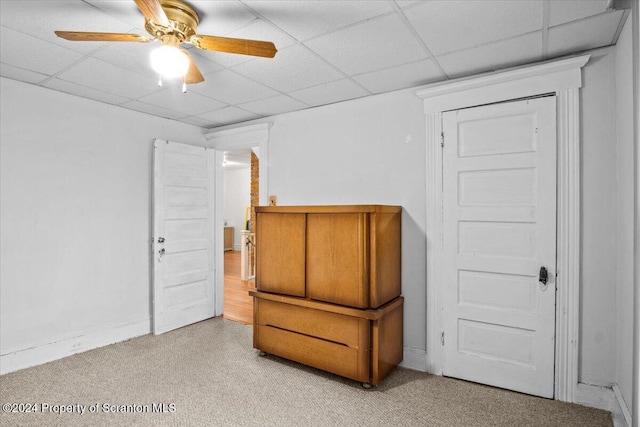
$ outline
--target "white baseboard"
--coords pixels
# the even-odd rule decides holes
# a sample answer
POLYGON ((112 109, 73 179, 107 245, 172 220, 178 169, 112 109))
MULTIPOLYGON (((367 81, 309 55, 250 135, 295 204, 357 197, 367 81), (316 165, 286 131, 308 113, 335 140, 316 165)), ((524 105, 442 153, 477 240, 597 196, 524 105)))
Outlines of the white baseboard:
POLYGON ((612 405, 614 398, 613 392, 611 388, 582 383, 578 383, 576 389, 574 402, 586 406, 611 411, 612 405))
POLYGON ((122 325, 118 325, 95 331, 90 332, 48 343, 38 344, 28 347, 8 349, 0 355, 0 375, 42 364, 74 354, 101 347, 151 333, 150 317, 145 319, 122 325))
POLYGON ((581 383, 579 383, 576 388, 575 403, 581 404, 587 406, 605 410, 611 412, 614 427, 631 427, 631 414, 621 394, 618 384, 613 384, 612 388, 603 387, 581 383))
POLYGON ((427 372, 427 367, 426 354, 425 350, 408 347, 405 346, 403 349, 403 360, 400 366, 403 367, 423 372, 427 372))
POLYGON ((614 425, 614 427, 631 427, 631 419, 632 421, 631 413, 625 401, 624 400, 619 387, 618 384, 614 384, 612 388, 614 396, 611 409, 614 425))

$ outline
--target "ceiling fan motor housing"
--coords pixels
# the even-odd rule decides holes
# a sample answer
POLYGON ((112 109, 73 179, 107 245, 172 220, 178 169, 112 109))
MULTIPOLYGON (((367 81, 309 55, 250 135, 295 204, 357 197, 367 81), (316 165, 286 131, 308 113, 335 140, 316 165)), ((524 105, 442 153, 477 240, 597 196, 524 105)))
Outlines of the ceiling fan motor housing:
POLYGON ((153 36, 161 40, 174 37, 178 39, 178 43, 189 42, 192 36, 196 34, 196 30, 199 23, 199 17, 196 11, 186 3, 179 0, 161 0, 160 2, 165 13, 172 27, 165 27, 157 24, 151 20, 147 19, 145 25, 145 29, 153 36))

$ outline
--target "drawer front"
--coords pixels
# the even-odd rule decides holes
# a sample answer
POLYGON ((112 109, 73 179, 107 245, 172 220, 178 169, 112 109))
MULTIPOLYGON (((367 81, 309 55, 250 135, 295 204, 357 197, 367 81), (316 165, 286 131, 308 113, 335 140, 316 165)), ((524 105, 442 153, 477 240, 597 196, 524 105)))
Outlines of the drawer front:
POLYGON ((255 324, 266 325, 319 338, 356 349, 369 349, 370 322, 364 319, 297 306, 289 304, 255 298, 255 324))
POLYGON ((369 382, 369 374, 368 351, 360 350, 332 342, 268 326, 256 324, 254 328, 254 347, 269 353, 313 367, 358 381, 369 382))

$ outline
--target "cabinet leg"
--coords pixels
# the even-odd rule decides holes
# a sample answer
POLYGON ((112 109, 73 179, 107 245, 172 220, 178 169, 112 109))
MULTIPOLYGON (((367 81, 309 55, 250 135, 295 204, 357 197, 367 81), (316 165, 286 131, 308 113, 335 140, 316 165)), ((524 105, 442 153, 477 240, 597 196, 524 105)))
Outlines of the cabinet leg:
POLYGON ((267 353, 261 350, 258 353, 258 354, 260 357, 264 357, 268 354, 267 353))
POLYGON ((373 387, 372 384, 364 382, 363 381, 362 386, 365 389, 371 389, 373 387))

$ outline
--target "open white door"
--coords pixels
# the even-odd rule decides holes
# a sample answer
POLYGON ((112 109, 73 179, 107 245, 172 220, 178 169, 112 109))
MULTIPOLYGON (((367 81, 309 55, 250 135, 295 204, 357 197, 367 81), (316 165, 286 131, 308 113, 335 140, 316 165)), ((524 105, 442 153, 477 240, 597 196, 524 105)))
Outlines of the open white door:
POLYGON ((556 233, 556 120, 555 96, 497 104, 443 113, 444 146, 443 151, 443 244, 444 252, 443 269, 444 375, 451 376, 545 397, 553 397, 554 389, 556 233))
POLYGON ((153 246, 153 333, 159 334, 215 316, 214 294, 214 151, 199 147, 160 140, 155 140, 154 145, 154 192, 153 215, 154 221, 153 246))

